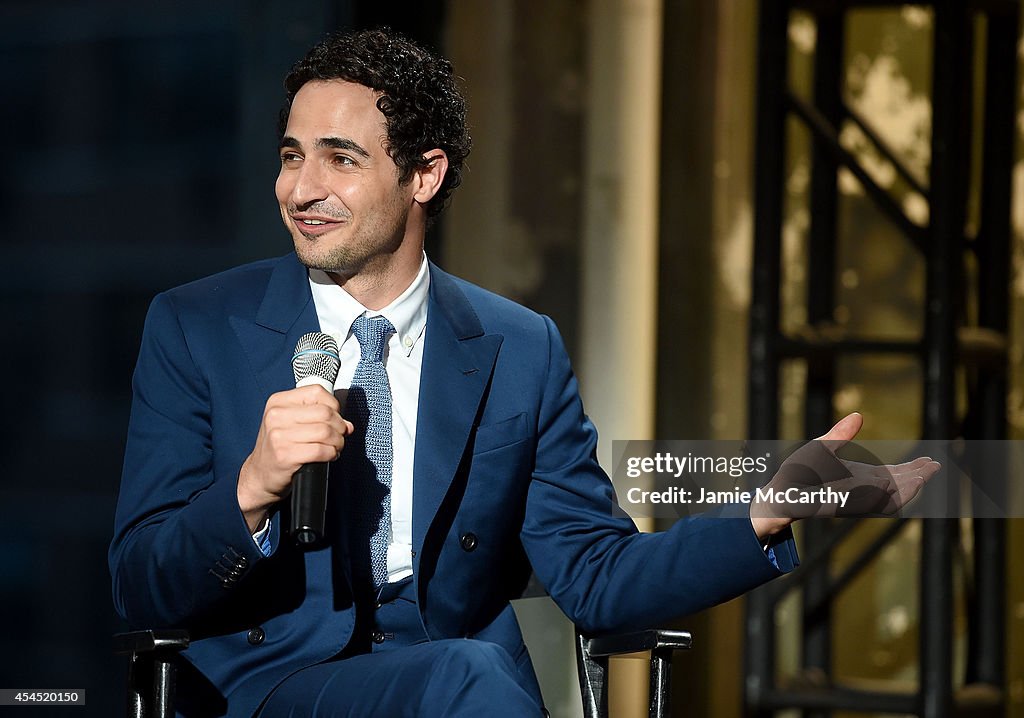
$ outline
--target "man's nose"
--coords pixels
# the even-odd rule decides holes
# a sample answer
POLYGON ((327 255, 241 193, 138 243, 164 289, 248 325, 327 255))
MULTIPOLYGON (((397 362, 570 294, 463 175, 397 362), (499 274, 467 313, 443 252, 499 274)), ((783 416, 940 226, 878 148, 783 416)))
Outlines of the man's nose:
POLYGON ((297 178, 291 193, 291 198, 295 205, 300 207, 307 206, 312 203, 326 199, 330 194, 323 176, 323 168, 316 162, 306 160, 302 165, 298 172, 297 178))

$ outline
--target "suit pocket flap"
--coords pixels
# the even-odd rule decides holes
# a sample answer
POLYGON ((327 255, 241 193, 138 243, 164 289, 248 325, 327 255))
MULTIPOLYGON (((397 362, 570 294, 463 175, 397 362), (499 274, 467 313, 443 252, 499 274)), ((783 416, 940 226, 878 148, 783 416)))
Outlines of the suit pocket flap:
POLYGON ((527 414, 524 412, 513 417, 494 423, 480 425, 476 431, 473 453, 480 454, 519 442, 530 435, 527 418, 527 414))

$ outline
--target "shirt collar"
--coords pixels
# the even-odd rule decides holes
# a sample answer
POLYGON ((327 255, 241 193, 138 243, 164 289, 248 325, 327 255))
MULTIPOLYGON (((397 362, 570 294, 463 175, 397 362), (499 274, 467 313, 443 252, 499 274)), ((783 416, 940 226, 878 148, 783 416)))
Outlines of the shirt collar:
POLYGON ((397 337, 404 353, 409 356, 422 336, 425 328, 429 288, 429 274, 426 256, 423 253, 419 270, 414 280, 395 300, 380 310, 369 310, 331 279, 326 272, 316 269, 309 269, 309 282, 322 330, 335 336, 343 342, 349 335, 352 324, 357 317, 365 313, 368 317, 383 316, 395 327, 397 337))

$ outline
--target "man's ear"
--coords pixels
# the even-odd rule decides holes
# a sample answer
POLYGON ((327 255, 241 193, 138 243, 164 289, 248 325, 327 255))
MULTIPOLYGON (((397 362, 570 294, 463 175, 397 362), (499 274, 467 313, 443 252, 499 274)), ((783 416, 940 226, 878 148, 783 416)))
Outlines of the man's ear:
POLYGON ((439 191, 448 167, 448 161, 446 153, 440 149, 433 149, 424 154, 427 164, 416 170, 414 180, 416 188, 412 198, 423 205, 429 202, 439 191))

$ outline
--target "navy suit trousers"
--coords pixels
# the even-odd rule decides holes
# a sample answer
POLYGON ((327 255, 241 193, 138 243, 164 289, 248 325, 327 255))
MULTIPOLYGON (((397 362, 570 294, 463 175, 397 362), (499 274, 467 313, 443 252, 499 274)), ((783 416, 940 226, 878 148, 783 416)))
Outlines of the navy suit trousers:
POLYGON ((259 718, 328 718, 385 717, 451 718, 487 715, 493 718, 522 718, 541 715, 540 697, 520 684, 518 670, 510 654, 497 644, 473 639, 427 640, 421 621, 411 579, 382 587, 375 605, 362 612, 368 619, 359 622, 352 642, 338 659, 322 663, 292 674, 274 690, 259 713, 259 718))

